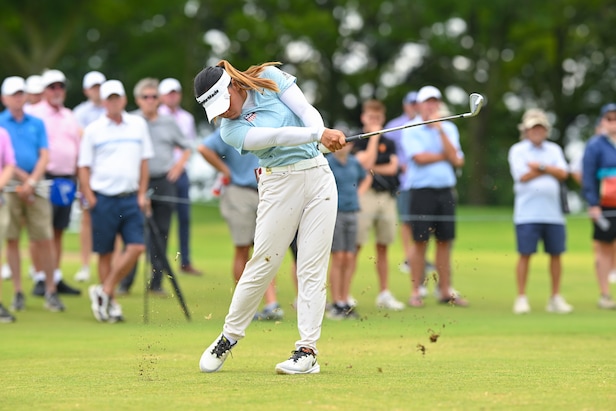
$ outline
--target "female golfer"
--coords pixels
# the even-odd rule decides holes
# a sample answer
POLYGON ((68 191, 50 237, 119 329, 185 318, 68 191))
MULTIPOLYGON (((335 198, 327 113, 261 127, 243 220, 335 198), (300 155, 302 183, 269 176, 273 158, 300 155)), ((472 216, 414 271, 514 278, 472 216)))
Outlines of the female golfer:
POLYGON ((276 373, 291 374, 319 373, 320 369, 316 357, 326 299, 326 277, 337 211, 337 191, 335 181, 327 161, 317 149, 318 142, 331 151, 336 151, 346 145, 342 131, 325 128, 322 118, 316 109, 310 105, 296 83, 296 78, 276 68, 280 63, 273 62, 251 67, 242 73, 223 59, 216 66, 204 68, 195 78, 194 86, 197 103, 202 104, 209 122, 221 116, 221 135, 223 140, 243 154, 252 151, 259 159, 259 168, 255 171, 258 180, 259 200, 253 256, 247 264, 235 290, 222 332, 204 352, 200 360, 200 369, 204 372, 214 372, 220 369, 233 346, 245 336, 245 332, 268 285, 276 274, 294 235, 298 231, 298 255, 297 268, 298 286, 297 309, 299 338, 289 359, 276 365, 276 373))

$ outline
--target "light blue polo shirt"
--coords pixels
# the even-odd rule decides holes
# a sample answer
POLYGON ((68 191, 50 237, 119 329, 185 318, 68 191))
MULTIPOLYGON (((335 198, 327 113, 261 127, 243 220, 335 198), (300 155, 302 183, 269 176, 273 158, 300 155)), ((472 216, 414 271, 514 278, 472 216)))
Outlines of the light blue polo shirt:
MULTIPOLYGON (((451 163, 445 160, 423 165, 417 164, 413 159, 414 156, 421 153, 442 153, 444 149, 439 133, 436 129, 425 125, 404 129, 402 140, 406 161, 408 167, 406 175, 407 179, 407 187, 412 189, 429 188, 446 188, 455 186, 457 180, 454 168, 451 163)), ((446 121, 441 123, 442 128, 451 143, 457 149, 458 155, 462 158, 463 154, 460 145, 458 128, 452 122, 446 121)))
MULTIPOLYGON (((255 104, 253 107, 243 109, 239 118, 232 120, 223 118, 220 129, 223 141, 232 146, 242 154, 248 153, 243 148, 244 139, 250 127, 270 127, 274 128, 287 127, 301 127, 305 126, 299 117, 294 113, 279 99, 280 95, 297 81, 295 77, 272 66, 268 66, 259 77, 273 80, 278 86, 280 91, 277 93, 266 89, 262 94, 251 90, 248 91, 255 104)), ((277 146, 259 150, 250 151, 259 158, 259 164, 263 167, 273 167, 293 164, 299 161, 316 157, 319 153, 314 142, 302 145, 290 147, 277 146)))
POLYGON ((45 126, 42 120, 29 114, 25 113, 21 122, 16 121, 7 108, 0 115, 0 127, 3 127, 9 133, 15 154, 16 166, 29 174, 33 171, 39 159, 41 149, 48 149, 48 141, 45 126))
POLYGON ((203 140, 204 146, 215 152, 229 168, 231 175, 231 184, 239 186, 257 188, 257 183, 254 170, 259 167, 259 161, 257 157, 251 153, 247 153, 244 155, 240 155, 237 150, 224 142, 221 137, 219 128, 211 134, 203 140))

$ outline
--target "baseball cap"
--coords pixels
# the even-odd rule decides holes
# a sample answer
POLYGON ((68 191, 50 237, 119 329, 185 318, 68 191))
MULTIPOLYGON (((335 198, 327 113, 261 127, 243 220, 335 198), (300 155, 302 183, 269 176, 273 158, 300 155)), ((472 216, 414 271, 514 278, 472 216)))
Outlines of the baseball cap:
POLYGON ((13 95, 20 91, 25 91, 25 80, 21 77, 16 76, 12 76, 4 79, 1 88, 1 94, 9 96, 9 95, 13 95))
POLYGON ((403 102, 409 104, 416 103, 417 101, 417 97, 418 93, 415 91, 411 91, 407 93, 403 100, 403 102))
POLYGON ((30 94, 38 94, 42 93, 45 87, 43 85, 42 81, 42 77, 39 75, 30 75, 25 81, 25 92, 29 93, 30 94))
POLYGON ((98 71, 90 71, 84 75, 82 85, 84 89, 89 89, 96 85, 102 85, 106 80, 105 75, 98 71))
POLYGON ((417 96, 417 102, 420 103, 424 102, 430 98, 434 98, 441 101, 442 97, 441 93, 436 87, 432 86, 424 86, 418 91, 417 96))
POLYGON ((66 83, 66 77, 62 72, 58 70, 53 69, 45 71, 42 75, 42 84, 44 88, 45 88, 55 83, 66 83))
POLYGON ((106 80, 101 86, 100 91, 100 95, 101 99, 105 100, 113 95, 125 96, 125 92, 124 88, 122 84, 119 80, 106 80))
POLYGON ((164 95, 168 94, 173 91, 179 92, 183 91, 180 83, 177 79, 173 78, 165 78, 160 82, 159 86, 158 91, 160 95, 164 95))
POLYGON ((549 130, 551 126, 548 118, 545 112, 540 109, 535 108, 531 109, 528 109, 524 114, 522 118, 522 122, 519 129, 526 130, 530 129, 535 126, 540 125, 549 130))
POLYGON ((216 117, 228 110, 230 103, 230 95, 228 89, 231 79, 228 73, 224 70, 222 70, 222 74, 215 84, 198 97, 196 99, 198 103, 202 105, 205 110, 207 117, 210 123, 216 117))
POLYGON ((616 111, 616 103, 609 103, 602 106, 600 113, 601 117, 605 116, 608 112, 616 111))

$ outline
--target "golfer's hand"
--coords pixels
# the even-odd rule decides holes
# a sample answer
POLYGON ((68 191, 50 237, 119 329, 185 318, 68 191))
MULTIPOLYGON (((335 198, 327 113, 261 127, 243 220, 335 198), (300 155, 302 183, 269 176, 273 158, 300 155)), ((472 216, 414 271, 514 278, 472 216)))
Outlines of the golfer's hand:
POLYGON ((320 144, 326 147, 329 151, 334 152, 340 149, 346 145, 346 136, 340 130, 330 129, 326 128, 322 134, 320 144))

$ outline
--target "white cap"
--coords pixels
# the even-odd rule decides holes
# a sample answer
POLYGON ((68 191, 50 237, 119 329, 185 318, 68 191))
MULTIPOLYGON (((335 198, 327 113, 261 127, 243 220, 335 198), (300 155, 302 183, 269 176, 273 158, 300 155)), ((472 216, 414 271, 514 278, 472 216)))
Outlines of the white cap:
POLYGON ((25 82, 23 78, 16 76, 12 76, 4 79, 1 88, 1 94, 8 96, 13 95, 20 91, 25 91, 25 82))
POLYGON ((442 97, 441 93, 436 87, 432 86, 424 86, 418 91, 417 96, 417 102, 420 103, 424 102, 430 98, 434 98, 441 101, 442 97))
POLYGON ((101 86, 100 91, 100 95, 101 99, 105 100, 111 96, 115 94, 120 96, 124 96, 125 92, 124 88, 122 84, 119 80, 106 80, 101 86))
POLYGON ((227 72, 223 69, 220 79, 200 96, 196 100, 205 110, 207 117, 210 123, 216 117, 228 110, 230 103, 230 95, 228 89, 228 87, 231 81, 231 78, 227 72))
POLYGON ((45 71, 42 75, 42 84, 45 88, 55 83, 66 83, 66 77, 61 71, 53 69, 54 70, 49 70, 45 71))
POLYGON ((38 94, 42 93, 45 87, 43 85, 42 81, 42 77, 39 75, 30 75, 25 81, 25 92, 29 93, 30 94, 38 94))
POLYGON ((105 75, 98 71, 90 71, 84 75, 82 85, 83 89, 89 89, 96 85, 102 85, 106 80, 105 75))
POLYGON ((164 95, 168 94, 173 91, 179 92, 183 91, 180 83, 177 79, 173 78, 165 78, 160 82, 159 86, 158 91, 160 95, 164 95))

